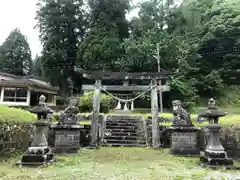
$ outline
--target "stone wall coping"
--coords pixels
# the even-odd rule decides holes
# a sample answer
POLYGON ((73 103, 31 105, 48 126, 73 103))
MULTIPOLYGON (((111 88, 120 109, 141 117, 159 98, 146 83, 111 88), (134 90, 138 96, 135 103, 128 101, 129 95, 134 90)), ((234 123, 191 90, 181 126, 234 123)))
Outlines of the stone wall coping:
POLYGON ((56 124, 52 124, 50 127, 54 129, 67 129, 65 128, 70 129, 80 129, 84 128, 84 125, 76 125, 62 124, 63 125, 56 124))

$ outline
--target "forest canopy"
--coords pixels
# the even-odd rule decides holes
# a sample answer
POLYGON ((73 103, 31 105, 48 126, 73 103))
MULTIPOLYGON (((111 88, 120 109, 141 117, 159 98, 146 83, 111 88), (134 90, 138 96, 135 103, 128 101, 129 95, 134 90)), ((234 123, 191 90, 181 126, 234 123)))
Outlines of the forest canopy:
POLYGON ((149 0, 141 1, 135 6, 127 0, 73 0, 69 1, 57 0, 38 0, 36 16, 37 23, 43 48, 41 55, 31 60, 31 52, 27 40, 18 29, 14 30, 0 47, 0 65, 2 70, 21 75, 32 74, 46 78, 55 86, 59 86, 62 92, 68 92, 69 85, 73 84, 75 89, 81 89, 81 78, 75 74, 73 65, 88 70, 97 70, 137 72, 157 72, 156 43, 160 44, 161 69, 178 72, 170 82, 171 88, 169 103, 173 99, 179 99, 193 105, 205 98, 213 97, 219 99, 223 99, 229 103, 240 103, 240 96, 234 82, 230 82, 230 72, 240 69, 240 54, 239 50, 240 42, 239 38, 240 32, 240 0, 183 0, 181 4, 175 0, 149 0), (139 10, 137 15, 128 19, 127 15, 137 8, 139 10))

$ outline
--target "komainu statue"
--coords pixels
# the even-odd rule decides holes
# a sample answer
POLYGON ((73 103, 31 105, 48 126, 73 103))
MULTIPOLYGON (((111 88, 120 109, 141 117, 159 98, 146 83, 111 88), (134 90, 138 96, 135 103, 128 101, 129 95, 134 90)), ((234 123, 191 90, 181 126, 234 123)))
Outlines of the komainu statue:
POLYGON ((191 125, 191 126, 193 125, 191 119, 190 120, 190 115, 182 106, 182 104, 180 100, 176 100, 172 102, 173 108, 173 113, 174 117, 173 121, 173 125, 189 125, 187 126, 191 125))
POLYGON ((59 124, 76 124, 78 120, 77 116, 76 116, 79 112, 78 104, 78 100, 77 98, 73 98, 69 100, 71 101, 70 102, 68 107, 61 113, 60 117, 59 124))

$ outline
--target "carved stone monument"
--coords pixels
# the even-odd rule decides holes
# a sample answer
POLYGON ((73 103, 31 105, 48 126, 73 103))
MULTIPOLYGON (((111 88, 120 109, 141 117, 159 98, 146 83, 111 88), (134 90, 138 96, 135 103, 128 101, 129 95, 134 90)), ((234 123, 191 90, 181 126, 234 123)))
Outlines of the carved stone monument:
POLYGON ((170 148, 171 153, 176 154, 194 155, 200 153, 200 150, 198 146, 198 134, 199 128, 195 127, 192 123, 191 118, 190 120, 190 115, 182 106, 182 105, 181 101, 177 100, 176 100, 172 102, 173 106, 173 114, 174 116, 173 121, 173 125, 167 128, 171 131, 172 131, 171 140, 171 150, 170 148))
POLYGON ((53 162, 54 154, 48 144, 47 140, 46 135, 48 132, 49 127, 49 123, 47 119, 47 115, 53 113, 51 109, 46 106, 45 100, 46 100, 45 96, 41 95, 39 99, 39 104, 35 107, 29 110, 31 112, 37 114, 38 120, 34 123, 35 127, 34 133, 33 140, 31 144, 31 148, 30 146, 27 151, 22 157, 21 162, 15 163, 18 165, 42 165, 47 164, 53 162))
POLYGON ((63 153, 67 152, 71 153, 77 152, 80 147, 80 129, 83 128, 79 123, 79 119, 77 115, 79 113, 78 102, 78 98, 71 98, 70 101, 69 106, 61 113, 59 121, 57 124, 52 124, 51 127, 53 130, 55 135, 54 146, 55 152, 59 153, 63 153))
POLYGON ((208 167, 222 165, 233 165, 233 159, 229 158, 220 141, 220 133, 221 125, 218 124, 219 118, 225 116, 227 113, 221 111, 216 108, 215 104, 215 100, 211 98, 209 101, 209 105, 208 109, 200 113, 201 118, 202 117, 206 117, 210 123, 205 127, 209 129, 209 137, 205 151, 201 153, 200 160, 202 162, 202 166, 206 166, 208 167))

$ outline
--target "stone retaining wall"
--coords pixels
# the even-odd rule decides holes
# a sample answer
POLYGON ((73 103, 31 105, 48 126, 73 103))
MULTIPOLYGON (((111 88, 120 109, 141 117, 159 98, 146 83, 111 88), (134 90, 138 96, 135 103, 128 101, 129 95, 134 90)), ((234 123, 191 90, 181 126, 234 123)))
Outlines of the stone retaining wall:
MULTIPOLYGON (((33 135, 33 127, 34 126, 25 124, 23 125, 18 124, 12 125, 5 125, 1 124, 0 127, 1 128, 0 135, 0 156, 4 154, 13 152, 17 150, 24 151, 28 148, 31 143, 33 135)), ((90 140, 90 132, 91 126, 89 125, 84 125, 80 132, 80 142, 81 146, 86 146, 89 144, 90 140)), ((47 136, 48 138, 48 142, 49 146, 53 146, 54 144, 54 133, 50 128, 47 136)))

